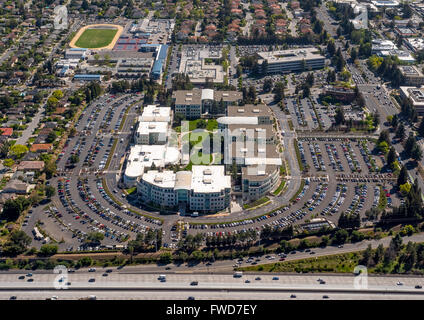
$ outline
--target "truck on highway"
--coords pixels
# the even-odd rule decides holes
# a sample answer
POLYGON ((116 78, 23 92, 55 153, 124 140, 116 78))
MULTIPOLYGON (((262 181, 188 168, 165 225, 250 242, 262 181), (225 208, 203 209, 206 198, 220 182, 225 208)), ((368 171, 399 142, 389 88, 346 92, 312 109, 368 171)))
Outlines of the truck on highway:
POLYGON ((243 274, 242 271, 236 271, 233 276, 233 277, 238 278, 242 277, 243 274))

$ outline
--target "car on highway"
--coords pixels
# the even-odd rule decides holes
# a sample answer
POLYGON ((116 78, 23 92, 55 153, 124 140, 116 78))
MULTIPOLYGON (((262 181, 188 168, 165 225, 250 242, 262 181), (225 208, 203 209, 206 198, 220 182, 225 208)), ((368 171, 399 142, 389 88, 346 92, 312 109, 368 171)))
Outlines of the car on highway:
POLYGON ((193 281, 189 284, 192 286, 197 286, 198 285, 198 281, 193 281))
POLYGON ((250 283, 251 281, 247 279, 246 281, 245 279, 245 283, 250 283))
POLYGON ((330 297, 327 295, 323 295, 323 299, 328 299, 330 297))
POLYGON ((91 278, 87 281, 90 282, 95 282, 95 278, 91 278))
POLYGON ((273 277, 272 280, 279 280, 279 277, 273 277))
POLYGON ((422 286, 421 285, 417 285, 416 284, 415 289, 422 289, 422 286))
POLYGON ((260 281, 261 279, 261 277, 256 277, 255 280, 260 281))
POLYGON ((292 298, 296 298, 296 296, 297 295, 293 294, 289 297, 292 298))

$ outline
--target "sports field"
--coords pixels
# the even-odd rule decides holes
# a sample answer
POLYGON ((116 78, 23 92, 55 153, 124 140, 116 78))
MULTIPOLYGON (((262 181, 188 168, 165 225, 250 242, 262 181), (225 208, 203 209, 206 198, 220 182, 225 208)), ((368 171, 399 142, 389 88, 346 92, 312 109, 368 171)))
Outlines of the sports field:
POLYGON ((119 29, 106 29, 96 28, 94 29, 86 29, 81 35, 75 43, 75 46, 82 48, 100 48, 108 46, 112 41, 119 29))

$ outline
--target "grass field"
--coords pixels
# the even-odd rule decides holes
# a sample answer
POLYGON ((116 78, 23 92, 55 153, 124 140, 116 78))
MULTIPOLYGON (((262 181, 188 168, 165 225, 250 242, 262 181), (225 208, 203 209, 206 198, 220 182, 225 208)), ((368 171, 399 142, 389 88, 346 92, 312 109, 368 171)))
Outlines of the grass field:
POLYGON ((75 44, 77 47, 84 48, 101 48, 106 46, 110 44, 118 30, 116 29, 102 29, 88 29, 84 31, 75 44))
POLYGON ((292 261, 280 262, 255 266, 251 266, 237 269, 238 270, 258 272, 256 271, 271 272, 295 272, 299 273, 301 272, 305 273, 310 272, 326 272, 349 273, 353 273, 355 266, 357 266, 362 258, 362 251, 332 255, 313 258, 309 258, 292 261))

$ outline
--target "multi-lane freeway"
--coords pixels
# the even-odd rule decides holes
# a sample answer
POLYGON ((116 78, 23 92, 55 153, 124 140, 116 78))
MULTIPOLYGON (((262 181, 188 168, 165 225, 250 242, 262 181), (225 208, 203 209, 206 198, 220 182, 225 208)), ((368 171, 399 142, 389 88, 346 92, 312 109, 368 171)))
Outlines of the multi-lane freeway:
POLYGON ((324 294, 330 299, 372 299, 379 298, 424 299, 424 291, 420 288, 424 282, 422 277, 389 276, 385 277, 369 276, 365 279, 352 275, 327 275, 247 274, 237 278, 230 274, 165 274, 165 280, 159 280, 159 273, 140 273, 123 270, 114 270, 98 269, 93 272, 83 271, 64 275, 51 272, 35 273, 26 273, 8 272, 0 274, 0 299, 9 299, 13 296, 19 299, 38 299, 56 296, 63 299, 76 299, 92 295, 104 299, 113 299, 125 297, 129 299, 187 299, 188 295, 196 298, 237 299, 310 299, 324 298, 324 294))

